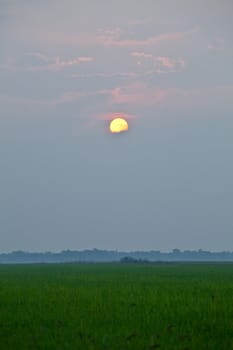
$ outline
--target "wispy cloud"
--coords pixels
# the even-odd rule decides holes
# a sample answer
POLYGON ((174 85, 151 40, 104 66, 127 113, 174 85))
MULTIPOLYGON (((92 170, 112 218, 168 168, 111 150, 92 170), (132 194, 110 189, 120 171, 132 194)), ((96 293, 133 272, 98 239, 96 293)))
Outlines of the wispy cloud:
POLYGON ((137 84, 133 84, 126 86, 122 87, 118 87, 112 90, 111 91, 111 102, 114 104, 121 104, 144 105, 155 105, 160 103, 164 100, 165 96, 165 94, 163 90, 159 88, 155 87, 154 88, 150 88, 144 84, 140 83, 135 83, 137 84))
POLYGON ((20 57, 19 58, 9 59, 7 63, 1 66, 2 68, 20 71, 57 71, 84 63, 93 62, 93 57, 84 56, 80 56, 76 58, 68 59, 66 60, 59 57, 49 57, 41 53, 34 52, 32 53, 27 53, 20 57))
POLYGON ((152 46, 158 43, 165 41, 174 41, 182 39, 198 31, 198 28, 195 28, 190 31, 171 32, 150 36, 146 38, 142 39, 127 38, 127 34, 126 36, 119 28, 117 30, 109 31, 110 30, 105 31, 103 30, 97 35, 96 40, 96 44, 107 46, 125 47, 128 48, 133 47, 137 47, 152 46))
POLYGON ((49 44, 65 46, 97 47, 99 46, 108 47, 130 48, 151 47, 156 46, 162 43, 176 42, 189 37, 195 34, 199 31, 199 26, 186 31, 170 31, 157 34, 154 31, 149 34, 145 34, 143 38, 139 38, 137 34, 125 27, 118 27, 106 29, 100 28, 94 31, 85 31, 76 33, 72 32, 71 33, 59 32, 44 32, 42 29, 37 35, 37 41, 47 45, 49 44))
POLYGON ((138 111, 139 107, 146 112, 148 107, 168 109, 173 116, 173 111, 184 110, 184 111, 203 110, 215 111, 216 107, 223 109, 232 106, 233 85, 214 87, 190 89, 180 88, 164 88, 149 86, 145 84, 138 83, 111 89, 90 91, 67 91, 56 98, 44 100, 45 99, 22 98, 0 94, 0 105, 4 111, 4 115, 0 115, 1 119, 3 116, 24 114, 31 117, 43 114, 54 115, 56 108, 60 108, 61 105, 70 105, 74 104, 78 106, 84 101, 89 101, 82 109, 87 119, 96 120, 100 119, 108 121, 114 117, 120 115, 129 119, 135 118, 135 112, 139 118, 138 111), (106 110, 113 111, 107 113, 106 110))
POLYGON ((81 99, 85 98, 89 98, 89 100, 90 102, 92 97, 101 96, 109 96, 111 95, 111 91, 110 90, 106 90, 102 89, 104 90, 85 91, 78 91, 80 90, 74 91, 67 91, 63 93, 60 97, 50 100, 51 104, 56 105, 67 103, 67 104, 80 101, 81 99))
POLYGON ((137 117, 133 114, 127 113, 123 111, 118 111, 120 112, 115 112, 103 113, 97 116, 96 118, 102 120, 108 121, 113 119, 116 118, 120 117, 128 120, 136 118, 137 117))
POLYGON ((135 51, 131 53, 132 56, 137 58, 137 64, 143 66, 144 62, 150 62, 150 69, 145 73, 146 75, 154 73, 165 73, 181 71, 185 66, 185 62, 184 59, 180 58, 174 58, 166 56, 157 56, 150 54, 152 53, 147 53, 140 51, 135 51))
POLYGON ((195 89, 191 88, 187 89, 183 88, 164 88, 149 86, 145 84, 138 83, 113 89, 111 92, 111 102, 113 105, 132 106, 158 106, 186 108, 211 107, 215 105, 220 105, 229 104, 233 91, 233 85, 216 87, 198 88, 195 89), (210 102, 214 100, 216 103, 210 102))
POLYGON ((72 74, 72 77, 75 78, 112 78, 121 78, 125 79, 138 77, 140 75, 135 72, 115 72, 111 73, 101 73, 83 74, 72 74))
POLYGON ((222 37, 217 37, 212 40, 212 41, 208 43, 207 48, 210 50, 222 50, 224 49, 225 41, 222 37))
POLYGON ((131 53, 131 55, 138 58, 153 59, 154 57, 153 55, 148 53, 135 51, 131 53))

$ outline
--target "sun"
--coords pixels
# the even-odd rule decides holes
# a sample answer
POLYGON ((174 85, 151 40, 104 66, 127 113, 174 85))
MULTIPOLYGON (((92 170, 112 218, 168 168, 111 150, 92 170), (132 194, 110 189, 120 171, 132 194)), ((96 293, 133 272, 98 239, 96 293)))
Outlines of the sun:
POLYGON ((114 119, 110 122, 109 129, 111 133, 119 133, 124 132, 128 130, 128 124, 126 120, 122 118, 116 118, 114 119))

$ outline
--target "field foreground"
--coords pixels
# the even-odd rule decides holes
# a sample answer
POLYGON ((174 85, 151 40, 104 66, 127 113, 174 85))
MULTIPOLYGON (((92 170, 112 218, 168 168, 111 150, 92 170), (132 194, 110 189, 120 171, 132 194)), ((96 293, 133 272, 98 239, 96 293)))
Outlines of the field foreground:
POLYGON ((32 349, 39 350, 53 349, 108 350, 147 349, 182 350, 215 350, 233 349, 233 264, 78 264, 58 265, 0 265, 0 346, 2 350, 32 349))

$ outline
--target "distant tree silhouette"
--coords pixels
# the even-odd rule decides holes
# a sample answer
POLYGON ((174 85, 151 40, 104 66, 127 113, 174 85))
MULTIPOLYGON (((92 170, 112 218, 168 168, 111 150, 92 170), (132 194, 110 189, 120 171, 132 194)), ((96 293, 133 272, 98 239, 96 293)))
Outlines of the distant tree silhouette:
POLYGON ((161 252, 157 250, 147 251, 139 251, 125 252, 101 250, 96 248, 91 250, 74 251, 70 250, 65 250, 58 253, 48 252, 39 252, 35 253, 20 251, 14 251, 10 253, 4 253, 0 254, 0 263, 55 263, 78 262, 110 262, 133 263, 164 262, 181 261, 188 261, 192 262, 199 261, 226 261, 233 262, 233 252, 215 252, 205 251, 201 249, 197 250, 186 250, 182 251, 176 248, 169 252, 161 252))

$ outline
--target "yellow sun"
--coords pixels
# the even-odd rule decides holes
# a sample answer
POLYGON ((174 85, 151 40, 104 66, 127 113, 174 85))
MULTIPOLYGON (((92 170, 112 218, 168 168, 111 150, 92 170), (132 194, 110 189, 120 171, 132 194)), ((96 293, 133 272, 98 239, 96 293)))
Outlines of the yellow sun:
POLYGON ((126 120, 122 118, 116 118, 112 120, 109 127, 111 133, 120 133, 128 130, 128 124, 126 120))

